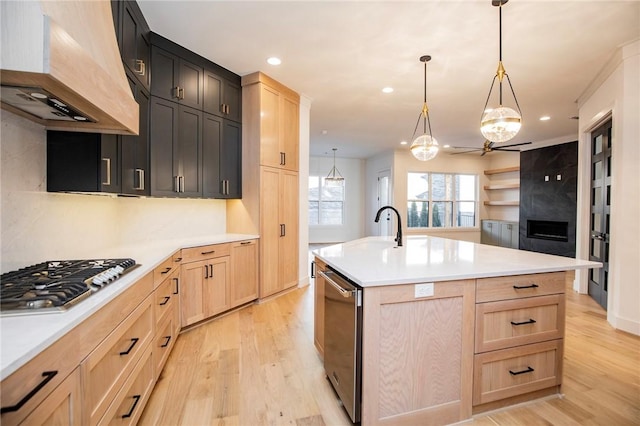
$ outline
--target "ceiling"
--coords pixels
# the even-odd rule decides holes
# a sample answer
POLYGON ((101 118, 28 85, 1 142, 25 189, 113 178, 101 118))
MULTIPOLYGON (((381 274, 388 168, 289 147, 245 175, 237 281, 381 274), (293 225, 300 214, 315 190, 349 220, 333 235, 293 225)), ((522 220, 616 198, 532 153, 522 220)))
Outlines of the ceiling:
MULTIPOLYGON (((339 157, 365 158, 389 149, 409 149, 399 144, 402 139, 410 142, 423 102, 424 67, 418 58, 425 54, 433 56, 427 67, 427 100, 434 138, 442 145, 481 147, 484 140, 479 130, 480 117, 498 62, 498 8, 491 6, 491 0, 371 1, 159 1, 137 0, 152 30, 240 75, 262 71, 311 100, 310 155, 326 155, 335 146, 339 157), (273 55, 283 59, 280 66, 269 66, 265 60, 273 55), (394 87, 391 94, 382 93, 382 87, 394 87)), ((547 140, 577 133, 577 100, 619 46, 640 37, 640 1, 536 0, 512 0, 503 7, 503 63, 510 77, 523 114, 522 130, 510 143, 547 140), (538 120, 543 114, 552 117, 547 121, 538 120)), ((505 105, 509 107, 513 99, 505 92, 505 105)))

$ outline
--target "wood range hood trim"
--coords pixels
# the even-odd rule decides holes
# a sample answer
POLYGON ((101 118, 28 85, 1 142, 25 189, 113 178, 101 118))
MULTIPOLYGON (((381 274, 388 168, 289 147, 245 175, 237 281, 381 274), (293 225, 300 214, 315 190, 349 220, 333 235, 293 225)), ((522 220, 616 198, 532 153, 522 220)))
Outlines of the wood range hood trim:
POLYGON ((52 94, 71 107, 95 122, 86 122, 47 120, 39 118, 3 102, 2 108, 37 122, 52 130, 110 133, 137 135, 139 131, 139 108, 133 97, 124 69, 117 42, 110 1, 47 1, 40 2, 32 1, 2 1, 2 45, 0 79, 3 86, 39 87, 52 94))

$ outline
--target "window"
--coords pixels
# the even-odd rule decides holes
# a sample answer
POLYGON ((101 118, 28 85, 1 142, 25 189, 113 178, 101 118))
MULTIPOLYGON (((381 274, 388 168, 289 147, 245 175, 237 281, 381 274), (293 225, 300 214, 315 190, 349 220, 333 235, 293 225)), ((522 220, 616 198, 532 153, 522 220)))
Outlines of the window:
POLYGON ((308 194, 309 202, 309 225, 343 225, 344 196, 344 184, 338 185, 330 185, 326 182, 324 177, 316 176, 309 176, 309 190, 308 194))
POLYGON ((410 173, 408 175, 407 186, 408 190, 407 199, 408 228, 429 228, 475 227, 477 210, 477 179, 476 175, 441 173, 410 173))

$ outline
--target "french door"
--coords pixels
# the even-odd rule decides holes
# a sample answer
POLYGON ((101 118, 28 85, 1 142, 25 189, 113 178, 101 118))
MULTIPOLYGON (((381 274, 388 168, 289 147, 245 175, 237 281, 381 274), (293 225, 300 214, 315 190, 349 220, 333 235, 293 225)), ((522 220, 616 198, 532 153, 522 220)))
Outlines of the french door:
POLYGON ((612 141, 611 134, 613 121, 609 120, 591 133, 591 182, 590 233, 590 260, 601 262, 604 266, 599 269, 590 269, 589 275, 588 294, 605 309, 607 309, 607 300, 609 273, 610 221, 611 197, 611 173, 612 141))
MULTIPOLYGON (((377 181, 378 183, 378 209, 386 205, 390 205, 390 174, 389 169, 378 173, 377 181)), ((391 219, 389 215, 387 215, 385 220, 379 220, 378 236, 387 236, 392 235, 391 219)), ((386 213, 390 213, 388 209, 386 213)))

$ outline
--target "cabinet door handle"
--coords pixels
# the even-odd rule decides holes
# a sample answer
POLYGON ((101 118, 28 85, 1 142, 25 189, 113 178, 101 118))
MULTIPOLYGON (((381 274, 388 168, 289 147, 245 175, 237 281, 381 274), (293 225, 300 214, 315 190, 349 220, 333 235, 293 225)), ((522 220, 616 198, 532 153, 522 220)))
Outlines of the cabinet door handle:
POLYGON ((538 285, 534 283, 534 284, 527 285, 525 286, 521 286, 513 285, 513 287, 515 290, 524 289, 536 288, 540 287, 538 285))
POLYGON ((123 419, 131 417, 141 397, 141 395, 135 395, 132 397, 134 400, 134 402, 130 409, 128 413, 121 416, 123 419))
POLYGON ((106 173, 106 177, 105 181, 102 182, 103 185, 111 185, 111 159, 107 157, 108 158, 102 158, 102 160, 105 164, 106 173))
POLYGON ((135 169, 135 174, 134 178, 137 178, 137 185, 134 185, 134 190, 144 190, 144 169, 135 169))
POLYGON ((177 99, 180 99, 180 90, 181 90, 179 86, 177 86, 173 88, 173 97, 177 99))
POLYGON ((144 76, 146 72, 146 66, 143 60, 137 59, 135 60, 136 70, 135 68, 134 72, 142 76, 144 76))
POLYGON ((315 278, 316 277, 315 272, 315 268, 316 266, 315 261, 312 261, 311 264, 311 278, 315 278))
POLYGON ((280 224, 280 237, 284 237, 286 234, 286 228, 285 224, 280 224))
POLYGON ((208 265, 204 265, 205 275, 205 277, 203 278, 208 279, 209 277, 209 270, 208 265))
POLYGON ((164 275, 168 273, 172 270, 172 267, 168 267, 166 268, 165 269, 165 270, 161 272, 161 275, 164 275))
POLYGON ((163 306, 167 304, 169 302, 170 298, 170 296, 165 296, 163 302, 159 303, 159 306, 163 306))
POLYGON ((177 176, 174 176, 174 191, 178 193, 180 192, 179 176, 175 175, 177 176))
POLYGON ((15 412, 19 410, 37 393, 50 381, 58 374, 57 370, 53 371, 46 371, 42 373, 43 380, 37 385, 26 395, 16 404, 12 406, 2 407, 0 409, 0 414, 15 412))
POLYGON ((162 348, 164 348, 168 346, 171 339, 171 336, 164 336, 165 340, 166 339, 165 343, 160 346, 162 348))
POLYGON ((184 93, 184 88, 179 88, 179 97, 177 97, 181 100, 183 100, 185 98, 184 93))
POLYGON ((517 326, 531 324, 533 324, 537 322, 533 319, 528 319, 530 320, 520 322, 516 322, 512 321, 511 322, 512 325, 517 326))
POLYGON ((286 153, 284 152, 280 152, 280 165, 286 165, 286 153))
POLYGON ((513 372, 515 371, 509 370, 509 372, 510 374, 516 376, 514 375, 518 375, 532 372, 536 371, 532 368, 533 367, 527 366, 527 369, 519 371, 513 372))
POLYGON ((139 340, 139 338, 131 338, 131 344, 127 350, 119 353, 120 356, 128 355, 135 346, 139 340))
POLYGON ((173 279, 175 283, 175 289, 173 293, 175 295, 179 294, 179 279, 177 278, 173 278, 173 279))
POLYGON ((180 192, 184 193, 185 191, 185 181, 184 176, 180 176, 180 192))
POLYGON ((213 277, 214 275, 214 269, 212 264, 209 264, 210 270, 210 277, 213 277))

